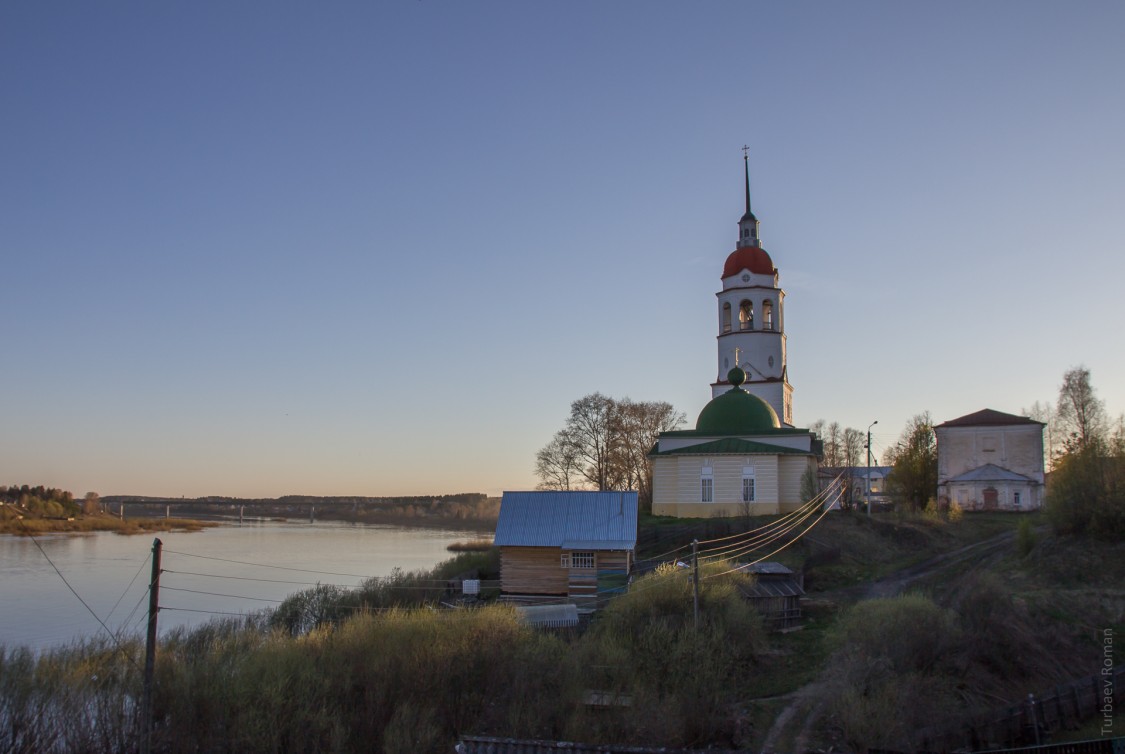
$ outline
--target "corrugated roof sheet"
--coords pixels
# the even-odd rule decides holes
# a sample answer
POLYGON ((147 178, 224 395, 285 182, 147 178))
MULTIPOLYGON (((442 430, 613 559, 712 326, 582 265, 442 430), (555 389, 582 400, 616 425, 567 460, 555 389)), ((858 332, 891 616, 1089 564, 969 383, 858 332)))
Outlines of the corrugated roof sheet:
POLYGON ((807 451, 737 438, 723 438, 699 444, 665 451, 653 450, 649 455, 705 454, 703 455, 720 454, 789 454, 810 455, 807 451))
MULTIPOLYGON (((530 740, 476 736, 462 736, 454 749, 459 754, 548 754, 554 752, 565 752, 572 754, 701 754, 703 750, 693 750, 657 747, 641 747, 607 744, 588 744, 562 741, 530 740)), ((706 749, 707 754, 737 754, 731 750, 706 749)))
POLYGON ((573 604, 559 604, 555 605, 543 605, 521 606, 516 608, 517 612, 523 620, 532 625, 541 627, 556 628, 573 627, 578 625, 578 613, 577 606, 573 604))
POLYGON ((758 598, 791 597, 805 595, 804 591, 796 581, 788 580, 760 580, 751 585, 741 587, 742 592, 749 598, 753 599, 758 598))
POLYGON ((788 575, 793 574, 792 570, 779 562, 764 562, 754 563, 745 569, 746 572, 756 574, 777 574, 788 575))
POLYGON ((495 546, 524 546, 567 547, 571 549, 629 550, 636 548, 638 497, 636 492, 543 491, 539 492, 503 492, 494 542, 495 546), (579 543, 580 547, 570 548, 573 543, 579 543), (590 547, 589 543, 597 543, 599 547, 590 547))
POLYGON ((986 464, 949 479, 949 482, 966 482, 1005 481, 1029 483, 1035 481, 1028 477, 992 464, 986 464))

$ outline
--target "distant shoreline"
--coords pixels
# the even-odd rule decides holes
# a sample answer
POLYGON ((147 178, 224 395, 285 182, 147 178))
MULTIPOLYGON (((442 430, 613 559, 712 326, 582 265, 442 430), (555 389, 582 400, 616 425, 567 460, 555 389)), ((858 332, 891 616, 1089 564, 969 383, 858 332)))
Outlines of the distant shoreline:
POLYGON ((292 497, 264 500, 214 499, 177 500, 173 499, 147 499, 108 497, 101 499, 111 512, 120 511, 123 504, 126 521, 133 518, 156 519, 169 515, 198 520, 237 522, 241 515, 247 520, 272 521, 337 521, 373 525, 390 525, 411 528, 469 530, 483 532, 494 532, 499 510, 499 498, 487 498, 481 494, 440 498, 357 499, 292 497))
POLYGON ((179 518, 157 518, 141 517, 121 519, 115 516, 99 515, 95 516, 80 516, 66 519, 48 518, 10 518, 0 521, 0 534, 19 536, 32 536, 46 534, 76 534, 100 532, 111 532, 126 535, 176 531, 183 532, 194 532, 219 525, 212 522, 179 518))

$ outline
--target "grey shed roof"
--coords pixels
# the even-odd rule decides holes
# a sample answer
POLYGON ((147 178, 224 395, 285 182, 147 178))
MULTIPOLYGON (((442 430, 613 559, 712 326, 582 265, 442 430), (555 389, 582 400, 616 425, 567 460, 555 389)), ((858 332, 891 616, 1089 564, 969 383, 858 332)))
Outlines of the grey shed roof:
POLYGON ((949 482, 987 482, 999 481, 1022 482, 1026 483, 1035 481, 1022 475, 992 464, 986 464, 979 467, 963 473, 950 479, 949 482))
MULTIPOLYGON (((461 737, 453 750, 458 754, 549 754, 553 752, 566 752, 566 754, 695 754, 704 750, 693 750, 658 747, 641 747, 613 744, 590 744, 574 742, 501 738, 465 735, 461 737)), ((736 754, 730 750, 707 749, 705 754, 736 754)))
POLYGON ((636 492, 545 491, 541 492, 504 492, 494 541, 495 546, 530 546, 563 547, 567 549, 630 550, 635 548, 637 536, 638 497, 636 492))
POLYGON ((579 620, 577 606, 573 604, 558 604, 556 605, 542 605, 520 606, 516 608, 518 614, 526 622, 537 627, 552 628, 573 627, 578 625, 579 620))

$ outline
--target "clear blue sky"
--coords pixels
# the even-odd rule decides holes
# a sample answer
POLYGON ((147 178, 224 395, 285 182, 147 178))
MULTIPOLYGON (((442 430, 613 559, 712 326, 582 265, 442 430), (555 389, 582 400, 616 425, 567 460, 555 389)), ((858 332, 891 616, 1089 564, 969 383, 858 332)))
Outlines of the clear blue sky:
POLYGON ((741 215, 741 145, 750 144, 754 207, 787 295, 789 368, 798 425, 822 418, 861 428, 877 418, 876 450, 891 445, 910 416, 929 409, 938 422, 987 407, 1015 413, 1037 400, 1054 400, 1064 370, 1085 363, 1113 415, 1125 410, 1122 296, 1125 285, 1125 2, 449 2, 398 0, 384 3, 6 3, 0 6, 0 348, 0 483, 41 483, 86 492, 164 495, 405 494, 531 488, 534 454, 562 423, 572 400, 590 392, 672 403, 695 420, 715 376, 715 291, 741 215))

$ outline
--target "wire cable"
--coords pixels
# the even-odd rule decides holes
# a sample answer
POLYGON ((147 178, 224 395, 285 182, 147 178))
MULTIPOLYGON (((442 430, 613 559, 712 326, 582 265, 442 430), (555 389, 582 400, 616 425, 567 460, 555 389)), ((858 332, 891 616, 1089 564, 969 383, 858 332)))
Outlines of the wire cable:
POLYGON ((773 556, 787 548, 799 540, 816 526, 832 508, 828 505, 821 513, 814 522, 807 527, 802 534, 794 538, 775 550, 755 560, 724 572, 701 577, 700 581, 717 577, 744 570, 773 556))
POLYGON ((105 620, 109 620, 142 571, 144 567, 148 562, 151 556, 151 552, 149 552, 141 563, 133 577, 129 583, 107 615, 105 620))
POLYGON ((231 598, 266 602, 277 603, 279 604, 285 600, 253 597, 249 596, 218 593, 182 588, 163 586, 162 590, 185 592, 204 595, 231 598))
POLYGON ((120 653, 124 655, 137 669, 142 670, 131 655, 125 651, 117 637, 78 593, 69 582, 54 563, 29 528, 24 524, 24 530, 63 582, 71 592, 103 628, 120 653))

